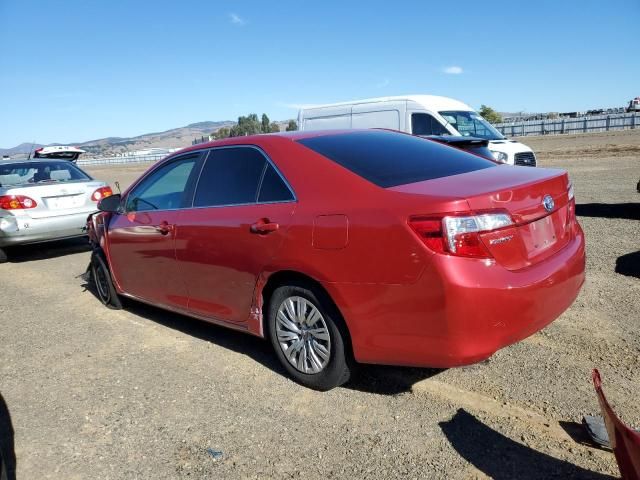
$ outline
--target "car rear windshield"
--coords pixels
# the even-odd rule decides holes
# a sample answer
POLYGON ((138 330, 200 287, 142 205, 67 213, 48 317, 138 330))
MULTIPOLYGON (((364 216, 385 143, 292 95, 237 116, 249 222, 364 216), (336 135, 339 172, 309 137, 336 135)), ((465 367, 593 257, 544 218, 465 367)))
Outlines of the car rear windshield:
POLYGON ((67 161, 24 161, 26 162, 4 164, 0 163, 0 186, 4 187, 9 186, 65 182, 84 181, 92 179, 72 163, 67 161))
POLYGON ((479 157, 432 141, 409 135, 380 130, 370 130, 326 135, 298 140, 304 146, 328 158, 378 186, 385 188, 471 172, 477 170, 497 166, 494 162, 479 157))

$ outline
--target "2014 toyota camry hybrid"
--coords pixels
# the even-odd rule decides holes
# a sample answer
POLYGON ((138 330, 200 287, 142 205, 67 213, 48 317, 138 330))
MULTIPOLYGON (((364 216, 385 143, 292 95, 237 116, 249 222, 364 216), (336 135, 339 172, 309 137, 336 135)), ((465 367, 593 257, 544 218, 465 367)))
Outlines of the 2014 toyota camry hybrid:
POLYGON ((477 362, 545 327, 571 305, 585 280, 584 234, 576 220, 572 185, 565 170, 500 166, 494 162, 427 139, 385 130, 353 130, 248 136, 198 145, 174 154, 151 168, 124 193, 103 199, 88 225, 94 249, 91 271, 99 297, 108 306, 119 308, 121 295, 269 339, 280 361, 295 380, 314 389, 326 390, 348 381, 356 363, 451 367, 477 362))

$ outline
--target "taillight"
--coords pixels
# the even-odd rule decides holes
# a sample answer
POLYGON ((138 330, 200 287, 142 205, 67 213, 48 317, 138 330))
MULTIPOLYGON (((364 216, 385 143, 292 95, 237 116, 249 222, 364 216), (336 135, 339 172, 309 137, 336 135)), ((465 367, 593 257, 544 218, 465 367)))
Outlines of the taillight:
POLYGON ((567 225, 567 229, 576 221, 575 202, 575 196, 573 182, 569 179, 567 191, 568 200, 567 209, 568 207, 567 225))
POLYGON ((101 199, 112 195, 113 193, 111 188, 107 186, 106 187, 102 187, 93 192, 91 199, 92 201, 97 202, 101 200, 101 199))
POLYGON ((21 195, 5 195, 0 197, 0 209, 7 210, 29 209, 37 207, 36 201, 29 197, 21 195))
POLYGON ((446 247, 445 240, 443 235, 442 218, 424 217, 412 217, 409 221, 409 225, 422 241, 425 245, 435 252, 442 253, 446 252, 446 247))
POLYGON ((573 200, 574 198, 574 188, 572 183, 570 183, 568 189, 568 200, 573 200))
POLYGON ((468 215, 450 215, 423 217, 413 217, 409 219, 409 225, 427 247, 436 252, 459 256, 479 258, 487 258, 492 257, 480 238, 480 233, 496 230, 512 225, 513 221, 508 213, 491 213, 490 214, 468 215))

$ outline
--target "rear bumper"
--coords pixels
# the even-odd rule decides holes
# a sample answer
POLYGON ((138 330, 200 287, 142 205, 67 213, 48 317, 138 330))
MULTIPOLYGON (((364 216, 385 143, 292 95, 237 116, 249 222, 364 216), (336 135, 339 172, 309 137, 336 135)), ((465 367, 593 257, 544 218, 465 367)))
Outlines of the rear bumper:
POLYGON ((12 215, 0 217, 0 247, 3 247, 75 237, 86 235, 85 227, 87 216, 94 211, 90 211, 58 216, 35 219, 25 216, 12 216, 12 215))
POLYGON ((521 340, 540 330, 561 315, 575 300, 585 279, 585 257, 583 232, 578 227, 576 236, 572 242, 552 257, 534 266, 515 272, 507 270, 492 262, 433 254, 431 263, 415 285, 351 285, 325 284, 327 289, 341 309, 350 331, 356 360, 363 363, 371 363, 444 368, 476 363, 489 357, 499 349, 521 340))

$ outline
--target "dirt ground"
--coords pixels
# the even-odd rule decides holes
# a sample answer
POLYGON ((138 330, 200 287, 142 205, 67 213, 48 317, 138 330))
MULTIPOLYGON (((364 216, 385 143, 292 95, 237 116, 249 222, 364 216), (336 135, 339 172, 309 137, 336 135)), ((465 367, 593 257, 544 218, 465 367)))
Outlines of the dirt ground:
MULTIPOLYGON (((521 139, 539 153, 540 166, 566 168, 574 181, 579 219, 586 233, 588 248, 588 279, 576 303, 553 324, 526 340, 501 351, 482 364, 457 369, 439 370, 367 366, 353 383, 326 393, 313 392, 288 380, 265 341, 129 301, 123 312, 105 309, 80 278, 90 259, 83 240, 17 248, 10 252, 10 262, 0 266, 0 408, 0 434, 9 445, 14 440, 18 479, 320 478, 579 478, 602 479, 619 475, 612 453, 587 446, 579 423, 583 415, 600 413, 590 379, 591 368, 600 368, 607 396, 625 421, 640 427, 640 194, 635 191, 640 174, 640 131, 521 139), (16 435, 10 436, 9 419, 16 435)), ((90 169, 94 176, 126 185, 139 175, 142 167, 90 169)))

